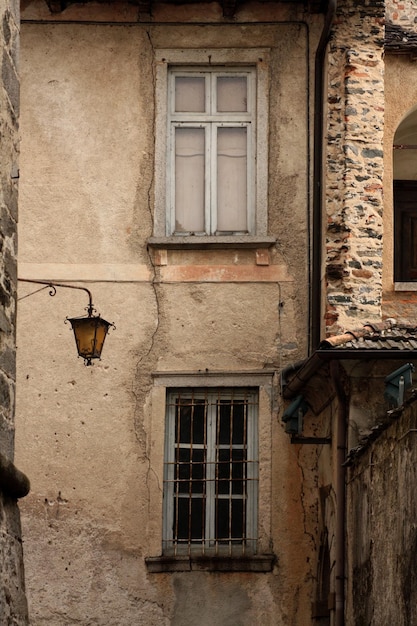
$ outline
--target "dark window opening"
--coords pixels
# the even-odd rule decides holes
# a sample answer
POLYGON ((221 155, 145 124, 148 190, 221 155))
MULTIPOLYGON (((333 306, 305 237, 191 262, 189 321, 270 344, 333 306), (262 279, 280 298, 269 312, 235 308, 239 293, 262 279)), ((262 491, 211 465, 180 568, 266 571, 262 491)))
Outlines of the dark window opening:
POLYGON ((417 180, 394 180, 394 278, 395 282, 406 282, 417 281, 417 180))
POLYGON ((164 485, 165 512, 164 549, 176 553, 181 546, 187 550, 200 545, 203 552, 220 551, 240 546, 241 553, 253 552, 255 544, 256 499, 258 478, 256 421, 257 409, 257 392, 250 389, 196 389, 175 391, 168 393, 167 414, 167 440, 164 485))

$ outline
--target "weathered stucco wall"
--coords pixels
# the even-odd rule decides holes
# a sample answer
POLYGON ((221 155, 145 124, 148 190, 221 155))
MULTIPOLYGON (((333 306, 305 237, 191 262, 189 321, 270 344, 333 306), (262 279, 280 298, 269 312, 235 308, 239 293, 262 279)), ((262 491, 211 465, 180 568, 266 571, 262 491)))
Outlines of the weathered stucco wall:
POLYGON ((416 622, 416 537, 415 520, 417 515, 415 493, 417 458, 415 441, 417 421, 415 397, 404 409, 398 410, 393 423, 358 459, 349 471, 348 484, 348 540, 349 570, 347 574, 348 586, 347 623, 351 624, 372 626, 393 624, 407 626, 416 622))
POLYGON ((17 268, 17 202, 19 90, 18 65, 19 30, 19 6, 17 2, 4 0, 0 4, 1 29, 0 34, 1 61, 0 104, 0 244, 0 288, 0 624, 27 625, 27 604, 25 595, 20 520, 17 498, 25 495, 28 487, 27 479, 18 472, 12 463, 14 456, 14 421, 16 366, 15 339, 15 308, 17 268))
MULTIPOLYGON (((250 24, 251 20, 296 21, 289 9, 252 8, 241 14, 242 24, 223 24, 222 16, 194 6, 192 19, 201 22, 211 19, 212 25, 170 24, 163 25, 68 23, 22 24, 22 147, 21 166, 20 277, 73 282, 91 289, 97 310, 118 328, 107 339, 102 361, 87 369, 77 360, 70 331, 62 324, 66 316, 81 314, 86 303, 82 293, 61 289, 52 300, 46 290, 19 302, 18 377, 16 454, 22 469, 31 475, 32 491, 22 507, 29 605, 32 625, 84 623, 129 625, 192 624, 310 624, 317 563, 309 556, 317 550, 316 452, 305 447, 291 447, 279 421, 278 379, 270 373, 305 354, 307 337, 309 79, 307 69, 323 17, 311 18, 311 36, 303 24, 250 24), (155 49, 177 48, 269 48, 269 144, 268 233, 278 239, 270 249, 155 250, 146 248, 154 220, 155 49), (161 375, 178 372, 206 382, 213 372, 227 372, 250 382, 251 374, 261 376, 259 430, 260 475, 259 552, 275 554, 276 562, 271 573, 148 572, 144 560, 161 554, 163 454, 166 386, 161 375)), ((92 6, 70 8, 61 18, 91 19, 92 6)), ((33 2, 24 13, 27 20, 41 17, 45 5, 33 2)), ((171 9, 159 19, 184 19, 184 9, 171 9)), ((21 297, 37 289, 22 284, 21 297)))

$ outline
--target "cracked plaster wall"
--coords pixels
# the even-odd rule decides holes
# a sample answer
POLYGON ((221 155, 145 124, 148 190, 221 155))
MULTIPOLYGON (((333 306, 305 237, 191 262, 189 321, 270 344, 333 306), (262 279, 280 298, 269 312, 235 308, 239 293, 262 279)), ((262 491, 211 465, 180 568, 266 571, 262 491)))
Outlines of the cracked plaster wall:
MULTIPOLYGON (((62 323, 66 316, 81 314, 86 303, 82 293, 61 289, 52 300, 46 290, 19 302, 17 437, 16 453, 23 470, 31 475, 32 492, 22 506, 29 605, 32 626, 69 623, 110 625, 211 624, 237 624, 309 625, 315 585, 318 520, 315 450, 291 447, 280 423, 276 376, 260 389, 260 551, 277 555, 272 573, 148 573, 144 558, 161 554, 165 388, 156 384, 152 373, 223 371, 235 373, 278 368, 305 355, 307 340, 308 108, 307 66, 315 47, 323 17, 311 17, 311 41, 305 25, 296 23, 300 16, 291 7, 248 7, 239 17, 245 24, 225 25, 213 2, 209 13, 194 6, 193 19, 218 21, 222 26, 122 24, 134 7, 94 16, 115 24, 68 23, 87 20, 103 5, 70 6, 62 17, 67 23, 23 23, 22 41, 22 172, 19 273, 23 276, 85 284, 92 290, 95 307, 118 328, 107 338, 102 361, 87 369, 76 359, 70 330, 62 323), (277 237, 277 245, 259 254, 254 250, 170 250, 160 252, 147 249, 146 240, 152 235, 154 177, 154 49, 177 47, 270 47, 269 232, 277 237), (253 25, 252 20, 287 23, 253 25)), ((25 8, 24 19, 51 20, 43 3, 34 0, 25 8)), ((186 20, 182 8, 157 8, 159 20, 186 20)), ((22 284, 21 297, 34 291, 22 284)))

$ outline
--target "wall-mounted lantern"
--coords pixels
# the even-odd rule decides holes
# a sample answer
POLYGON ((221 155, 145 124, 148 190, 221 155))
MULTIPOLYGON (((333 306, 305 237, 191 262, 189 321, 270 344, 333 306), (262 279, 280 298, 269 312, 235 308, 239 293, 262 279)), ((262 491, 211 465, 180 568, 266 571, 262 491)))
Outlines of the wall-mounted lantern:
POLYGON ((283 414, 282 419, 285 424, 285 432, 292 435, 299 435, 302 433, 303 425, 303 418, 308 410, 308 405, 303 396, 299 394, 295 399, 287 408, 283 414))
POLYGON ((86 317, 66 318, 71 323, 79 356, 83 358, 87 366, 92 365, 92 359, 100 359, 106 336, 109 329, 113 324, 108 322, 99 316, 94 316, 91 314, 86 317))
MULTIPOLYGON (((50 288, 49 295, 54 296, 56 293, 56 287, 84 290, 88 294, 89 300, 89 304, 87 308, 87 316, 77 317, 71 318, 67 317, 65 321, 69 321, 73 330, 78 354, 83 359, 86 366, 92 365, 92 359, 100 359, 106 336, 110 327, 116 328, 114 324, 106 321, 98 315, 94 315, 95 310, 92 303, 92 297, 91 293, 87 288, 64 284, 25 279, 18 279, 18 281, 44 285, 43 289, 50 288)), ((39 289, 31 294, 38 293, 39 289)))
POLYGON ((389 403, 391 407, 400 407, 404 401, 405 391, 412 386, 412 374, 414 371, 414 367, 412 363, 407 363, 396 370, 387 376, 384 381, 385 385, 384 397, 389 403))

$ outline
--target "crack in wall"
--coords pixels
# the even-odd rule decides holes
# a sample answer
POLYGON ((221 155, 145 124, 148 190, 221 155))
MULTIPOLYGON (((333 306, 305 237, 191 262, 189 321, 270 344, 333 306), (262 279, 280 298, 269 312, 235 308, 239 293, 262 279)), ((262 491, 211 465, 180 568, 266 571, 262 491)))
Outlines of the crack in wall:
MULTIPOLYGON (((158 476, 152 468, 148 441, 151 442, 151 431, 147 432, 145 421, 146 410, 150 410, 150 406, 146 406, 152 386, 152 379, 148 376, 147 381, 142 374, 142 365, 153 353, 160 325, 160 313, 161 309, 160 294, 156 283, 157 279, 157 269, 151 251, 147 245, 146 251, 149 264, 151 268, 151 277, 149 284, 153 292, 156 312, 155 326, 151 334, 147 348, 140 357, 136 365, 135 376, 132 387, 132 392, 135 398, 134 423, 135 434, 142 452, 142 458, 146 461, 147 467, 145 482, 148 496, 147 501, 149 510, 151 497, 150 476, 153 475, 158 485, 158 490, 162 491, 158 476)), ((151 232, 154 232, 153 190, 155 182, 155 170, 153 161, 150 168, 151 173, 146 193, 147 203, 147 210, 150 218, 151 232)), ((150 62, 153 99, 153 109, 155 112, 156 104, 155 96, 156 90, 155 55, 150 29, 146 29, 145 32, 153 62, 150 62)), ((155 132, 155 114, 150 117, 151 121, 150 130, 153 149, 152 158, 154 162, 155 132)), ((147 370, 152 369, 147 366, 147 370)))

